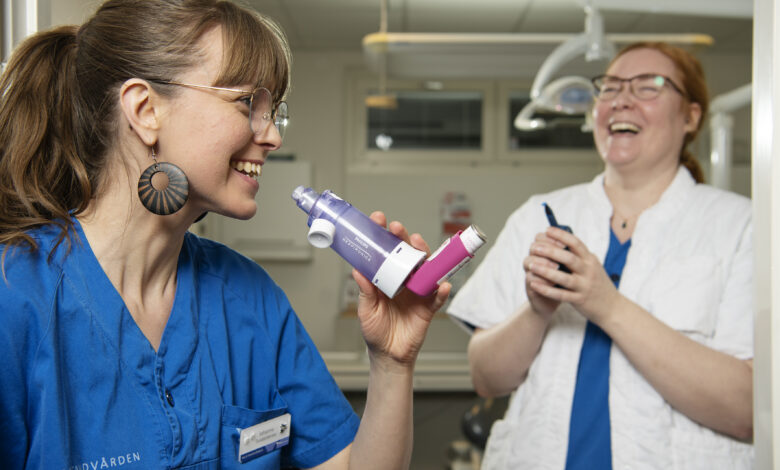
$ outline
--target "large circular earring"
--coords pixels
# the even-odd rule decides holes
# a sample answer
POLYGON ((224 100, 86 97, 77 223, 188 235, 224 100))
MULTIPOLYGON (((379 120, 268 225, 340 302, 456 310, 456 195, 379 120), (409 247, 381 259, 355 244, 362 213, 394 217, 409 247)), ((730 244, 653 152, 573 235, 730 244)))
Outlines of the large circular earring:
POLYGON ((157 163, 156 155, 152 147, 152 157, 155 162, 141 174, 138 184, 138 195, 145 208, 156 215, 167 215, 175 213, 184 206, 188 198, 188 180, 184 172, 176 165, 167 162, 157 163), (156 183, 160 188, 155 187, 156 183))

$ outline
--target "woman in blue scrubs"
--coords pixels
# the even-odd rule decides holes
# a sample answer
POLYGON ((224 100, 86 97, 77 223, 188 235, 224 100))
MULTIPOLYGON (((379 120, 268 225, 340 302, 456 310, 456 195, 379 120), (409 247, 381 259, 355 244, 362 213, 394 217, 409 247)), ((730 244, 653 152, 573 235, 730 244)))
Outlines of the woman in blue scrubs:
MULTIPOLYGON (((209 0, 110 0, 81 27, 62 27, 35 35, 17 47, 0 82, 0 241, 3 245, 3 280, 0 284, 0 464, 3 469, 213 469, 242 468, 395 469, 409 467, 412 440, 411 415, 413 366, 433 313, 448 296, 449 284, 425 300, 405 292, 390 300, 358 273, 353 274, 361 290, 358 312, 370 359, 370 381, 364 417, 359 420, 334 382, 283 292, 257 264, 224 246, 191 234, 188 227, 207 211, 245 220, 255 215, 259 175, 269 152, 280 148, 286 123, 290 67, 289 49, 281 31, 270 20, 228 2, 209 0)), ((428 250, 424 240, 392 222, 388 229, 417 248, 428 250)), ((379 224, 387 223, 380 212, 371 216, 379 224)))

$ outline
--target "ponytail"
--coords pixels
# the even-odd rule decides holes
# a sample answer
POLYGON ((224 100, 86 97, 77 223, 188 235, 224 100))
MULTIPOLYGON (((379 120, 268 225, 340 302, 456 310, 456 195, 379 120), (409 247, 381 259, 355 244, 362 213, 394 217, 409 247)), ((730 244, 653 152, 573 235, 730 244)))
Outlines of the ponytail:
POLYGON ((10 246, 26 245, 33 249, 37 248, 35 241, 25 233, 29 229, 51 223, 58 225, 62 232, 58 241, 62 242, 73 225, 68 214, 72 211, 79 212, 84 210, 92 192, 84 162, 80 161, 75 134, 74 85, 77 26, 64 26, 29 37, 15 50, 0 80, 0 244, 5 244, 3 259, 10 246))
POLYGON ((681 153, 680 160, 680 164, 684 166, 689 172, 693 178, 697 183, 705 183, 704 173, 700 164, 693 154, 688 150, 684 148, 681 153))

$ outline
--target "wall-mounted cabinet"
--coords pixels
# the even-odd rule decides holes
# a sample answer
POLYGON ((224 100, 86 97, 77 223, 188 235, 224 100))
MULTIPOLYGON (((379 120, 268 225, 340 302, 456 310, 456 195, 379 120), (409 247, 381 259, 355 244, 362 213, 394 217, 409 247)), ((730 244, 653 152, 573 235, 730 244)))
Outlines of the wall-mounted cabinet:
POLYGON ((307 216, 296 205, 291 196, 294 189, 300 185, 311 186, 312 176, 312 163, 305 161, 268 160, 264 166, 256 199, 258 208, 256 215, 250 220, 238 220, 211 214, 201 222, 201 234, 227 245, 248 257, 257 260, 309 261, 312 256, 312 248, 306 237, 308 230, 306 222, 307 216))

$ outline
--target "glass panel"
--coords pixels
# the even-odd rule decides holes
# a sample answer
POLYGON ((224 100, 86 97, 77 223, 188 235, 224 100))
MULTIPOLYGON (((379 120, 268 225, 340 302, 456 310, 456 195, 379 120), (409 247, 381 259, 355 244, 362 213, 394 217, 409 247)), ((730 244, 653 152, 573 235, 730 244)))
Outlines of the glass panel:
POLYGON ((387 150, 394 149, 420 149, 424 150, 443 149, 481 149, 482 113, 482 92, 434 91, 408 91, 395 93, 398 106, 392 109, 382 108, 368 108, 368 125, 367 148, 387 150))
POLYGON ((585 122, 584 114, 565 115, 541 111, 536 112, 532 117, 543 119, 547 124, 547 128, 529 131, 522 131, 515 128, 513 124, 516 116, 530 100, 528 93, 510 93, 510 101, 508 121, 509 131, 509 137, 508 148, 512 150, 527 148, 593 148, 594 144, 591 132, 582 132, 581 127, 585 122))

